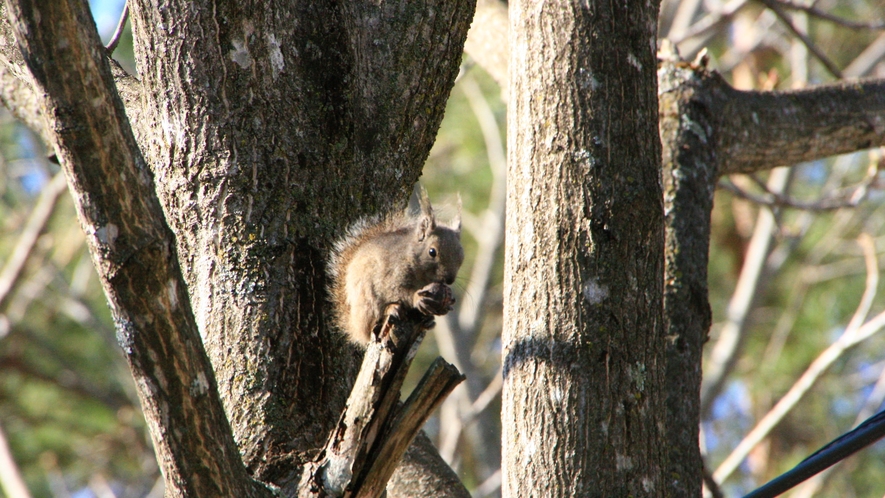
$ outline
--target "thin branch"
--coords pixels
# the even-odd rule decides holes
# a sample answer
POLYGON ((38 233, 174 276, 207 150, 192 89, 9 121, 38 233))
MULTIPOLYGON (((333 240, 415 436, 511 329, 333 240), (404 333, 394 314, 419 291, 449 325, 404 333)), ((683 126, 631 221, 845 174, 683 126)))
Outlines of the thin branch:
POLYGON ((489 280, 494 267, 495 255, 503 239, 504 215, 506 192, 506 153, 497 119, 475 80, 468 76, 462 83, 461 87, 480 125, 486 147, 492 178, 488 207, 481 217, 481 232, 474 234, 480 246, 470 277, 467 293, 472 299, 465 301, 458 311, 458 320, 461 330, 476 330, 477 322, 487 289, 489 280))
POLYGON ((473 498, 483 498, 493 494, 501 488, 502 480, 502 472, 500 468, 494 472, 473 491, 472 494, 473 498))
POLYGON ((702 477, 705 488, 709 493, 712 498, 724 498, 724 494, 722 493, 721 489, 718 484, 713 478, 711 474, 708 469, 704 465, 702 477))
POLYGON ((754 183, 764 191, 765 196, 760 196, 747 191, 738 186, 733 181, 721 179, 718 186, 742 198, 757 204, 770 207, 783 207, 816 212, 827 211, 856 207, 867 198, 870 188, 875 186, 877 178, 877 165, 872 164, 865 179, 856 186, 845 189, 840 193, 822 198, 816 201, 801 201, 788 196, 775 192, 768 188, 764 182, 754 175, 748 175, 754 183))
POLYGON ((493 400, 499 396, 502 390, 503 384, 503 366, 495 375, 485 389, 477 398, 471 406, 471 410, 465 417, 462 423, 466 425, 487 408, 493 400))
POLYGON ((40 235, 46 226, 62 193, 67 190, 67 183, 63 172, 59 172, 44 187, 9 258, 0 272, 0 311, 4 308, 33 250, 40 235))
POLYGON ((871 70, 875 67, 882 58, 885 53, 885 33, 882 33, 874 40, 858 55, 849 63, 844 67, 843 74, 848 78, 857 78, 868 75, 871 70))
POLYGON ((825 67, 836 79, 843 79, 842 73, 836 66, 814 43, 807 35, 798 30, 780 6, 775 0, 758 0, 775 13, 778 17, 795 36, 799 38, 808 49, 825 67))
MULTIPOLYGON (((859 412, 854 423, 857 428, 868 418, 870 418, 881 405, 885 397, 885 368, 883 368, 878 379, 866 400, 863 407, 859 412)), ((835 467, 831 467, 821 472, 806 482, 794 492, 795 498, 809 498, 815 495, 835 469, 835 467)))
POLYGON ((665 37, 671 40, 682 37, 684 32, 688 29, 701 3, 699 0, 680 1, 676 12, 672 19, 672 22, 665 37))
POLYGON ((395 413, 395 417, 389 425, 365 473, 365 477, 359 485, 359 489, 352 494, 356 497, 369 497, 382 496, 389 480, 410 443, 429 417, 455 387, 464 380, 464 376, 452 365, 438 356, 409 397, 395 413))
POLYGON ((747 0, 733 0, 726 4, 718 11, 709 13, 688 28, 679 36, 675 36, 670 38, 673 43, 679 45, 692 38, 697 37, 705 37, 715 31, 718 27, 727 22, 740 10, 748 3, 747 0))
POLYGON ((857 240, 863 249, 867 266, 867 279, 865 291, 857 309, 841 336, 835 342, 819 355, 787 393, 762 419, 745 437, 732 452, 719 466, 712 477, 718 482, 724 482, 740 464, 753 448, 761 442, 780 421, 801 399, 823 373, 850 348, 881 330, 885 325, 885 311, 863 324, 875 296, 878 282, 878 263, 872 238, 864 233, 857 240))
POLYGON ((6 496, 10 498, 30 498, 31 496, 12 454, 2 427, 0 427, 0 484, 6 496))
MULTIPOLYGON (((452 461, 455 455, 457 443, 464 428, 476 421, 489 404, 500 395, 503 385, 503 368, 501 368, 472 404, 466 409, 457 404, 460 413, 448 417, 445 421, 445 430, 441 439, 439 452, 446 461, 452 461)), ((483 450, 476 450, 482 457, 483 450)))
POLYGON ((118 24, 109 42, 106 46, 108 56, 111 56, 119 43, 129 16, 129 6, 127 1, 124 5, 118 24))
POLYGON ((507 4, 500 0, 477 0, 475 14, 464 45, 464 52, 479 64, 499 85, 505 101, 508 90, 508 57, 509 53, 507 44, 509 25, 507 4))
MULTIPOLYGON (((771 210, 761 210, 748 248, 746 257, 735 289, 728 305, 726 321, 712 350, 708 366, 704 370, 704 377, 701 390, 701 417, 705 417, 735 365, 747 331, 747 318, 757 297, 761 292, 763 284, 762 274, 774 240, 773 234, 776 226, 776 217, 771 210)), ((781 168, 773 171, 770 180, 772 190, 784 190, 790 181, 791 168, 781 168)))
POLYGON ((792 2, 788 0, 772 0, 776 3, 785 8, 804 12, 814 17, 820 18, 851 29, 858 29, 881 30, 885 29, 885 21, 876 21, 862 22, 845 19, 821 10, 813 5, 805 5, 792 2))
MULTIPOLYGON (((441 416, 441 428, 439 440, 440 454, 450 463, 455 454, 464 424, 462 420, 473 416, 470 397, 475 396, 481 385, 470 352, 475 344, 483 307, 485 303, 490 279, 495 266, 496 255, 503 240, 504 214, 506 191, 506 153, 496 117, 475 79, 468 73, 459 87, 465 95, 482 131, 492 177, 488 208, 471 223, 464 224, 477 242, 476 256, 462 301, 455 315, 448 317, 438 329, 437 340, 443 355, 456 358, 456 364, 463 370, 470 380, 467 387, 455 391, 444 407, 441 416)), ((477 458, 487 462, 490 441, 476 446, 477 458)), ((492 431, 485 426, 476 434, 481 438, 486 438, 492 431)))

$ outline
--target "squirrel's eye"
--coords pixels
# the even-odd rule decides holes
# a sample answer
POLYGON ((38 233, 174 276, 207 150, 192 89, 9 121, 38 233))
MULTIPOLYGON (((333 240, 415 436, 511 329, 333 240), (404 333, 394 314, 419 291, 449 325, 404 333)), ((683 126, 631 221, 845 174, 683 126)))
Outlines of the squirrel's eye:
POLYGON ((435 258, 437 255, 437 250, 434 248, 430 248, 429 250, 429 254, 431 258, 435 258))

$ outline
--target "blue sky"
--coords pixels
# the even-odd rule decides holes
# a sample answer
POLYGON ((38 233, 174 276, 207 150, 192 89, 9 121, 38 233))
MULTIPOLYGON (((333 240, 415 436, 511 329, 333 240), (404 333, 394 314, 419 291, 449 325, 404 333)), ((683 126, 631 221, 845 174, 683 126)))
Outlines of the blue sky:
POLYGON ((103 41, 107 42, 113 33, 119 20, 120 15, 125 4, 125 0, 90 0, 90 6, 99 32, 103 41))

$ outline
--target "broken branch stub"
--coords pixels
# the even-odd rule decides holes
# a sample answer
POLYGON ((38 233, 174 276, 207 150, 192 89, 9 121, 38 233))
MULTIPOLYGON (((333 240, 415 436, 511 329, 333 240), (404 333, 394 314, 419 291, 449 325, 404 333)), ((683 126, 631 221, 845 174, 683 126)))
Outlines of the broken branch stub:
POLYGON ((453 367, 439 357, 403 406, 398 406, 403 380, 432 319, 414 310, 404 310, 397 306, 391 306, 383 324, 373 336, 367 348, 362 365, 338 424, 316 460, 306 466, 301 481, 299 496, 306 497, 324 496, 365 497, 381 496, 392 473, 414 436, 435 408, 464 377, 453 367))

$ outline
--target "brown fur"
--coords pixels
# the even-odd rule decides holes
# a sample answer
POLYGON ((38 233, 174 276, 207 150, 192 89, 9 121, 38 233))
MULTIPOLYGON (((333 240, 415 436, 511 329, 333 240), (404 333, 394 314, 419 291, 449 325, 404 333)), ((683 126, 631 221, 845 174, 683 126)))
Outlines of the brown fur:
POLYGON ((329 272, 333 282, 330 291, 336 325, 354 342, 361 344, 367 343, 376 324, 383 316, 388 305, 395 304, 416 309, 422 300, 433 299, 425 294, 419 296, 418 291, 431 283, 452 284, 463 261, 463 251, 460 241, 460 213, 450 226, 437 224, 425 190, 421 189, 419 194, 420 214, 416 216, 403 213, 378 220, 364 220, 350 228, 347 235, 337 242, 331 258, 329 272))

